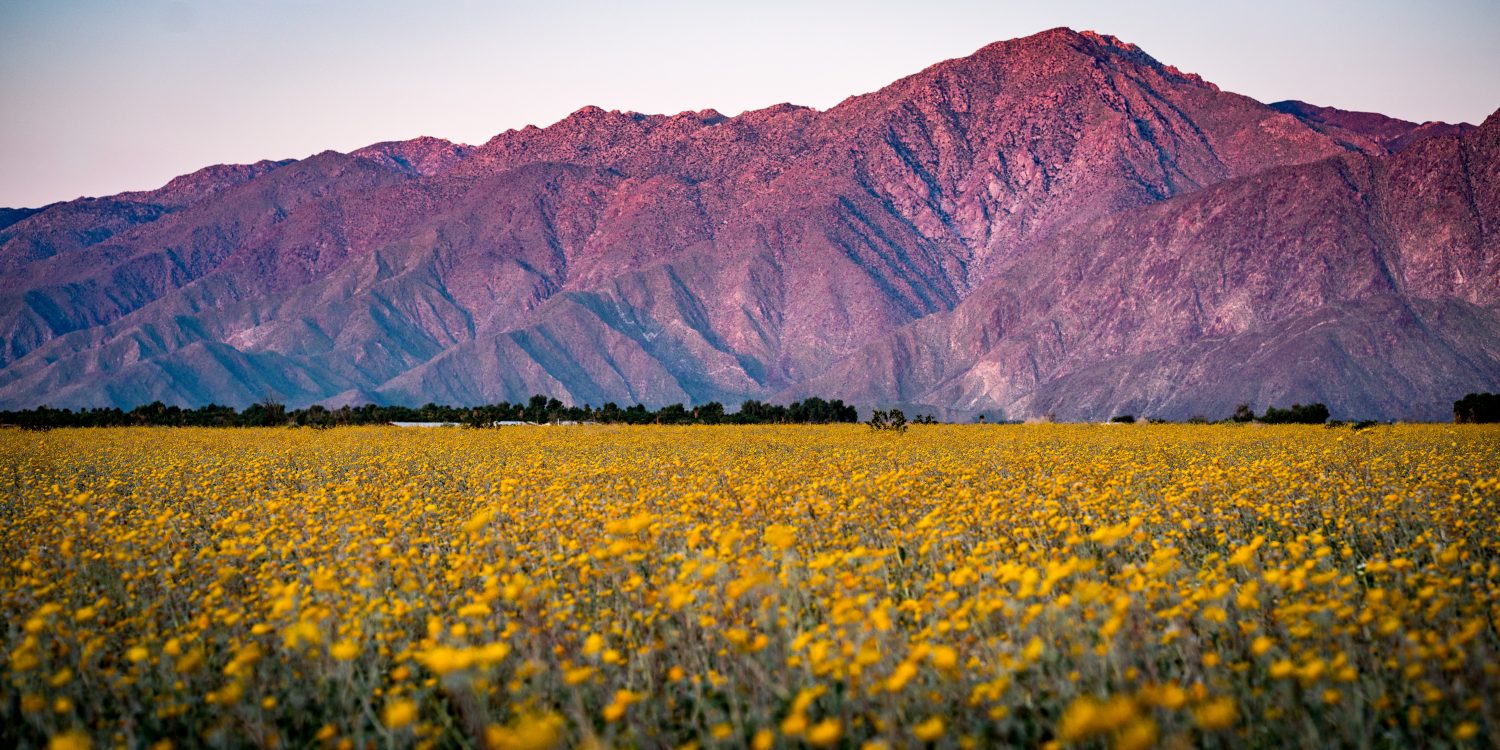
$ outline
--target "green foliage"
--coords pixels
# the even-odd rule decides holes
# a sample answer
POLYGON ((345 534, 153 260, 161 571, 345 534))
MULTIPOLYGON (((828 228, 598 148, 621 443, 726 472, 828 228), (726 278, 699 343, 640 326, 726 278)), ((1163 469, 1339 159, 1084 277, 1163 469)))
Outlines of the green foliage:
POLYGON ((1268 407, 1264 415, 1260 417, 1260 421, 1269 424, 1323 424, 1328 420, 1330 413, 1326 405, 1319 403, 1313 403, 1308 405, 1294 404, 1289 408, 1268 407))

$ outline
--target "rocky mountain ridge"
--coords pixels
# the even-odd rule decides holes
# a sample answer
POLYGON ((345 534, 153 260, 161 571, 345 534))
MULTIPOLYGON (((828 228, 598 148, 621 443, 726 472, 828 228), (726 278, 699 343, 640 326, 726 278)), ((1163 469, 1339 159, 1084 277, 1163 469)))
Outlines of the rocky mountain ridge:
MULTIPOLYGON (((1470 133, 1361 128, 1326 111, 1280 111, 1186 74, 1111 36, 1058 29, 984 47, 823 111, 783 104, 730 117, 711 110, 667 116, 582 109, 550 127, 507 131, 476 147, 426 137, 289 161, 206 168, 153 191, 57 204, 0 227, 0 407, 169 403, 484 403, 545 393, 580 404, 726 401, 825 390, 867 407, 902 402, 961 412, 989 409, 1020 417, 1041 410, 1089 419, 1130 403, 1171 413, 1216 407, 1226 393, 1202 398, 1185 389, 1144 401, 1084 376, 1108 362, 1265 330, 1378 295, 1467 305, 1490 316, 1495 300, 1480 289, 1496 258, 1489 220, 1460 220, 1458 204, 1476 201, 1474 175, 1494 168, 1481 129, 1470 133), (1415 282, 1331 293, 1290 254, 1299 227, 1330 260, 1362 274, 1378 266, 1347 261, 1349 252, 1405 252, 1415 282), (1442 239, 1443 251, 1417 254, 1386 236, 1397 230, 1442 239), (1297 187, 1305 183, 1349 204, 1328 219, 1297 187), (907 362, 893 341, 915 336, 934 363, 907 362), (1220 273, 1202 313, 1178 309, 1206 291, 1203 274, 1220 273), (1061 342, 1045 357, 1036 331, 1051 327, 1061 342), (1159 272, 1146 261, 1193 266, 1193 274, 1159 272), (956 321, 1004 320, 996 331, 956 321)), ((1494 381, 1493 365, 1482 357, 1416 395, 1441 402, 1439 389, 1494 381)), ((1387 398, 1349 398, 1347 408, 1398 416, 1418 387, 1387 398)), ((1242 400, 1302 395, 1306 388, 1247 385, 1242 400)), ((1494 331, 1462 334, 1489 352, 1494 331)), ((1205 366, 1232 382, 1228 364, 1205 366)))

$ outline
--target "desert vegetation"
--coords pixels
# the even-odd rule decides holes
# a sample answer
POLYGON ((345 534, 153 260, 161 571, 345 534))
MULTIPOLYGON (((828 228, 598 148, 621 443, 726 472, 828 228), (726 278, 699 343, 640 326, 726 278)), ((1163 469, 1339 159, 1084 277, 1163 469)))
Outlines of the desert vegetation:
POLYGON ((1 745, 28 747, 244 746, 317 747, 970 747, 1003 744, 1135 748, 1192 745, 1434 747, 1483 744, 1500 732, 1500 642, 1493 624, 1500 607, 1500 433, 1491 427, 1402 425, 1358 432, 1303 426, 929 426, 899 434, 852 424, 819 427, 603 426, 565 430, 201 429, 0 430, 1 745))

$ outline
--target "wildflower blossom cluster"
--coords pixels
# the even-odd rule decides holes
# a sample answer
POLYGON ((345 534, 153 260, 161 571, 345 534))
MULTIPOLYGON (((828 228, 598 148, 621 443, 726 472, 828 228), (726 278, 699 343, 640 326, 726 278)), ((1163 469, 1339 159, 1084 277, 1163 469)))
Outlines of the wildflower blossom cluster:
POLYGON ((64 747, 182 745, 355 748, 401 746, 969 747, 1002 744, 1138 748, 1229 742, 1263 745, 1464 746, 1500 734, 1500 431, 1485 426, 1403 426, 1353 432, 1307 426, 920 426, 900 436, 856 427, 592 427, 487 431, 122 429, 0 433, 0 675, 0 745, 64 747))

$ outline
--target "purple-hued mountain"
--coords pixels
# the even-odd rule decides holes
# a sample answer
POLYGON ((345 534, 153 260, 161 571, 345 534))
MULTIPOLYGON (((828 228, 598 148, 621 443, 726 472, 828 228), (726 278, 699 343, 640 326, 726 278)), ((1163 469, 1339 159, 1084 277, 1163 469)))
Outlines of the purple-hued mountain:
POLYGON ((508 131, 476 147, 426 137, 289 161, 210 167, 151 191, 58 204, 0 222, 0 407, 132 405, 159 399, 170 403, 486 403, 544 393, 575 402, 667 403, 822 394, 869 406, 909 403, 956 416, 981 411, 1094 419, 1125 411, 1156 416, 1221 415, 1240 402, 1326 401, 1340 417, 1442 417, 1465 391, 1500 389, 1500 117, 1479 127, 1413 123, 1292 103, 1268 106, 1177 70, 1110 36, 1060 29, 992 45, 822 111, 784 104, 731 117, 710 110, 665 116, 583 109, 550 127, 508 131))
POLYGON ((1376 113, 1347 111, 1329 107, 1322 107, 1295 100, 1271 103, 1272 108, 1293 115, 1315 129, 1332 137, 1349 147, 1369 153, 1392 153, 1430 137, 1444 135, 1462 135, 1474 129, 1473 125, 1465 123, 1454 124, 1439 122, 1414 123, 1376 113))

